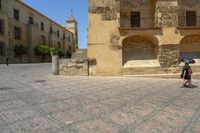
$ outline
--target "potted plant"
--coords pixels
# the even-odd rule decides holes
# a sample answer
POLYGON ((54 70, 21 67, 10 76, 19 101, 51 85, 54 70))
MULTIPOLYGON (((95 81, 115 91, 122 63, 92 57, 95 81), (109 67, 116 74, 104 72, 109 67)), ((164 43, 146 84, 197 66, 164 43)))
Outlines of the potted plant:
POLYGON ((54 75, 58 75, 59 73, 59 60, 58 49, 56 48, 51 48, 50 51, 52 58, 52 74, 54 75))

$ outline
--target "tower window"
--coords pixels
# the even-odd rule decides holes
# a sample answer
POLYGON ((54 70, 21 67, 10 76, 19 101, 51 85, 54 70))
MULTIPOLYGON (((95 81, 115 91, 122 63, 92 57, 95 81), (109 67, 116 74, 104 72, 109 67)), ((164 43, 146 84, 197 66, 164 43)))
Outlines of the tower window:
POLYGON ((197 24, 197 20, 196 11, 186 11, 186 26, 196 26, 197 24))
POLYGON ((140 27, 140 12, 131 12, 131 27, 140 27))

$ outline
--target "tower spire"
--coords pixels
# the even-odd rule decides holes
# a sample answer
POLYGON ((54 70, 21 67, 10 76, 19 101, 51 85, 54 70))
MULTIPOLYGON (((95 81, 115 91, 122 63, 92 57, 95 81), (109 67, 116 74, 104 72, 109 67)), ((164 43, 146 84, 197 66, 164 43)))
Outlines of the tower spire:
POLYGON ((70 10, 70 15, 73 15, 73 9, 70 10))

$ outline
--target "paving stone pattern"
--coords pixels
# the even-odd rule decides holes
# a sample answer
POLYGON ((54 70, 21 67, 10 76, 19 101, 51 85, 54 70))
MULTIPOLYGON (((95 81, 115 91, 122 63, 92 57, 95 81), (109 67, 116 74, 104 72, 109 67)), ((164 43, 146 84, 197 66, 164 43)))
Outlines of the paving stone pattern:
POLYGON ((192 89, 190 88, 180 88, 181 80, 177 79, 140 78, 128 77, 79 77, 57 76, 51 75, 51 64, 24 64, 20 65, 12 65, 8 66, 2 65, 0 67, 0 88, 13 88, 11 89, 0 89, 0 133, 200 133, 200 88, 197 88, 200 84, 199 80, 193 80, 193 82, 197 87, 192 89))

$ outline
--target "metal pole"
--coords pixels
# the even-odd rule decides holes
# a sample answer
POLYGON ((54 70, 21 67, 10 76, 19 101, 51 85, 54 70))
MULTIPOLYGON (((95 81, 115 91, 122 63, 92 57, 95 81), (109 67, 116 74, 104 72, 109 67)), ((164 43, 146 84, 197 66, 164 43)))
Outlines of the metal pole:
POLYGON ((9 30, 8 35, 9 38, 8 43, 9 43, 8 48, 8 57, 10 57, 10 32, 9 30))
POLYGON ((10 42, 11 44, 10 36, 11 34, 9 30, 8 32, 8 38, 9 36, 8 40, 8 44, 9 42, 8 47, 8 56, 6 57, 6 61, 7 67, 9 65, 10 57, 10 42))

